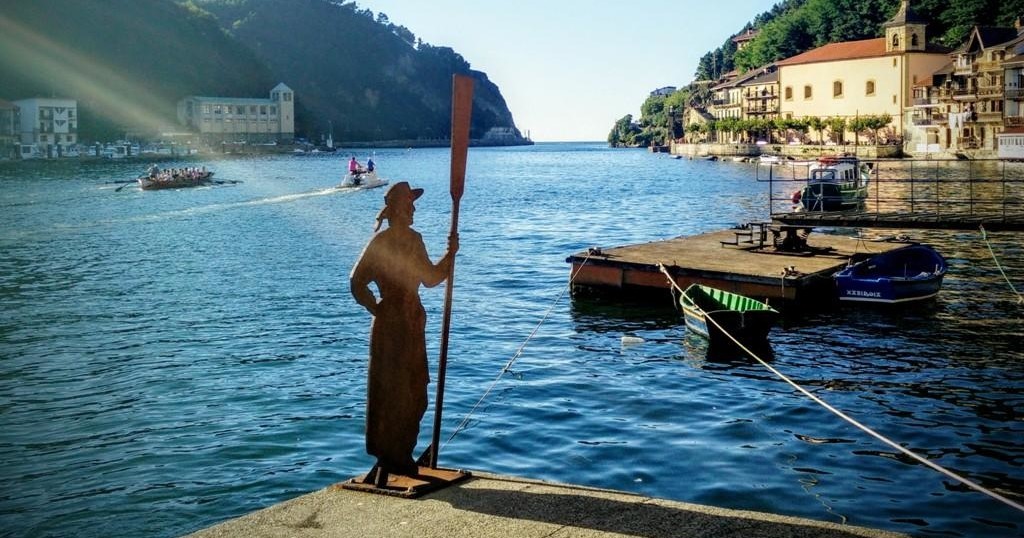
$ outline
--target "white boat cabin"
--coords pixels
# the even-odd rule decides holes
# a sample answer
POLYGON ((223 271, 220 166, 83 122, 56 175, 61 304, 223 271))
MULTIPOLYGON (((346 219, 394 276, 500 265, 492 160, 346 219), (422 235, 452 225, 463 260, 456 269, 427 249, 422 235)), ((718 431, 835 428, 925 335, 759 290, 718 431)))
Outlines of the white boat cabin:
POLYGON ((859 179, 864 179, 866 173, 862 168, 859 162, 856 158, 823 158, 809 167, 810 181, 815 182, 835 182, 856 181, 859 179))

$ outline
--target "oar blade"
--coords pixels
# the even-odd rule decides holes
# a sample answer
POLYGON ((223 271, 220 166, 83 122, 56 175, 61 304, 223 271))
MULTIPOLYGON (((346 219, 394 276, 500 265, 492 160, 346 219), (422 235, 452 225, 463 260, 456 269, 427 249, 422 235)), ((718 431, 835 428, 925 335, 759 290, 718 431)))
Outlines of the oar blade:
POLYGON ((472 104, 474 80, 470 76, 455 74, 453 79, 452 123, 451 142, 451 195, 454 201, 461 198, 464 190, 472 104))

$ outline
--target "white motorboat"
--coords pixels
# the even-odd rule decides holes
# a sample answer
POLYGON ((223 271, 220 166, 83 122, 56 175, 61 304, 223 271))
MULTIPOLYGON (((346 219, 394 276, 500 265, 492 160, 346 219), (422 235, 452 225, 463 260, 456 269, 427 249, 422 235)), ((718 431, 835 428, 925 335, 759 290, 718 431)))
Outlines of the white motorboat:
POLYGON ((342 189, 370 189, 383 186, 388 184, 387 180, 379 177, 375 171, 366 171, 368 172, 347 173, 337 188, 342 189))

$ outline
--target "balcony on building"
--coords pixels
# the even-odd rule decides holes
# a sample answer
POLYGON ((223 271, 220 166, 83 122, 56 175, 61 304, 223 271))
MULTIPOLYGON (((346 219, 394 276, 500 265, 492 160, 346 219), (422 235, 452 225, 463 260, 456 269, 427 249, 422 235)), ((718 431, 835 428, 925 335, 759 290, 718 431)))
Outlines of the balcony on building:
POLYGON ((973 56, 964 55, 959 57, 954 61, 953 72, 954 75, 972 75, 975 71, 975 63, 973 60, 973 56))
POLYGON ((977 63, 977 71, 982 72, 996 72, 1003 71, 1003 66, 1002 62, 998 61, 981 61, 977 63))
POLYGON ((1004 91, 1004 86, 1001 84, 984 83, 979 81, 977 86, 979 95, 990 96, 1002 95, 1004 91))
POLYGON ((977 100, 977 89, 973 88, 959 88, 951 90, 951 94, 953 99, 959 101, 972 101, 977 100))
POLYGON ((995 123, 1002 123, 1003 119, 1002 111, 987 111, 985 112, 977 112, 976 119, 977 122, 995 123))
POLYGON ((1004 123, 1005 127, 1024 127, 1024 116, 1008 116, 1004 118, 1004 123))
POLYGON ((1004 90, 1004 94, 1006 99, 1017 100, 1024 100, 1024 89, 1018 88, 1008 89, 1004 90))
POLYGON ((966 149, 979 149, 981 145, 979 139, 972 137, 958 137, 957 140, 957 144, 959 148, 966 149))

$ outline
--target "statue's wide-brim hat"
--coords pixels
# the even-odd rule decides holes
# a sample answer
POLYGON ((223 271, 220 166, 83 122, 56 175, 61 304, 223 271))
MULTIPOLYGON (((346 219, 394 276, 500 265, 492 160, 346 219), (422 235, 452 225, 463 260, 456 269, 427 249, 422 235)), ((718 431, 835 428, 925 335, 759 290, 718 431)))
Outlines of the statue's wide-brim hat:
POLYGON ((404 199, 414 201, 420 197, 424 193, 424 189, 420 188, 411 188, 410 184, 406 181, 401 181, 391 186, 385 194, 385 203, 388 204, 404 199))

